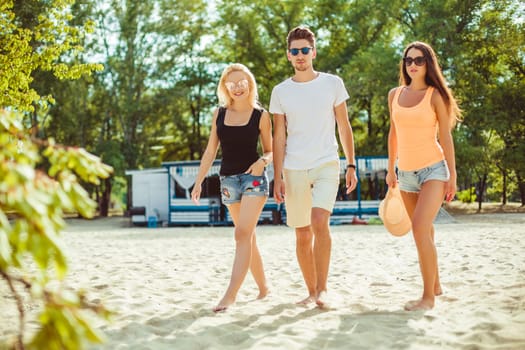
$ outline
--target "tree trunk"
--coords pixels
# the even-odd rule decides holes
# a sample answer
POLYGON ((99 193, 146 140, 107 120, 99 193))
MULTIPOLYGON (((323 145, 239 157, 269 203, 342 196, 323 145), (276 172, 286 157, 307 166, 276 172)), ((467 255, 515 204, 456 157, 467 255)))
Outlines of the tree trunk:
POLYGON ((109 177, 104 180, 104 183, 102 195, 100 199, 99 206, 99 215, 102 217, 107 217, 109 213, 110 201, 112 184, 111 186, 111 178, 109 177))
POLYGON ((487 173, 485 173, 479 181, 478 184, 477 198, 478 202, 478 212, 480 212, 482 208, 482 201, 483 203, 484 194, 486 186, 487 177, 487 173))
POLYGON ((518 184, 519 192, 520 192, 521 204, 523 206, 525 206, 525 182, 523 178, 519 175, 517 175, 518 184))
POLYGON ((507 203, 507 171, 505 170, 502 171, 503 176, 502 193, 502 205, 506 205, 507 203))
POLYGON ((372 137, 373 128, 372 115, 372 108, 371 97, 369 100, 368 98, 366 102, 368 117, 367 125, 368 133, 368 137, 372 137))

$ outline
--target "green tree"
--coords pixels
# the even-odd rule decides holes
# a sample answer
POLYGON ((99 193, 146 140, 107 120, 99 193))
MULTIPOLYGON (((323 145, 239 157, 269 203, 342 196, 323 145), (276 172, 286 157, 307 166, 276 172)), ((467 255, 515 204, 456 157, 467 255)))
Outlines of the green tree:
POLYGON ((0 277, 6 282, 16 301, 20 316, 19 335, 15 347, 21 349, 26 347, 38 349, 81 349, 85 340, 101 341, 101 336, 87 321, 86 314, 88 310, 101 315, 108 315, 103 306, 90 302, 84 293, 71 291, 64 285, 63 280, 67 272, 67 266, 60 244, 60 232, 65 225, 63 218, 64 211, 76 211, 87 217, 93 216, 96 205, 78 182, 98 183, 99 178, 108 177, 111 169, 96 157, 79 148, 74 148, 57 145, 53 139, 42 139, 34 137, 42 120, 35 119, 34 115, 45 117, 46 105, 53 97, 41 97, 32 85, 37 71, 48 72, 61 79, 72 79, 89 73, 99 66, 90 64, 71 64, 63 60, 67 55, 72 55, 80 49, 77 45, 81 29, 67 25, 70 1, 55 0, 46 2, 18 1, 5 1, 0 4, 0 63, 3 73, 0 77, 0 277), (40 326, 31 339, 24 343, 24 299, 19 286, 36 301, 42 301, 42 309, 38 318, 40 326), (29 115, 33 132, 23 125, 29 115), (31 16, 34 9, 36 16, 31 16))
MULTIPOLYGON (((293 70, 286 58, 286 35, 291 28, 301 24, 310 26, 317 34, 319 55, 315 63, 317 69, 341 75, 349 91, 349 117, 355 131, 357 155, 386 154, 386 137, 389 126, 387 92, 397 84, 398 66, 403 47, 412 40, 427 41, 436 49, 444 72, 464 111, 462 127, 454 132, 468 145, 486 150, 495 132, 505 145, 495 167, 485 168, 492 173, 475 177, 488 186, 518 182, 508 188, 499 190, 503 195, 525 198, 521 151, 522 131, 523 108, 520 93, 523 89, 523 22, 523 9, 516 0, 439 1, 409 2, 399 0, 347 1, 341 0, 273 1, 265 0, 249 3, 238 0, 212 2, 155 0, 147 3, 115 0, 109 4, 93 2, 98 31, 91 42, 90 56, 102 57, 106 68, 92 81, 74 82, 77 86, 55 92, 56 98, 63 92, 60 102, 50 108, 51 120, 44 124, 49 128, 55 123, 52 134, 74 137, 81 136, 89 150, 103 150, 105 145, 119 145, 121 161, 116 153, 104 156, 120 176, 121 169, 157 166, 164 160, 198 159, 204 148, 209 130, 210 113, 216 102, 215 91, 218 75, 224 66, 232 62, 242 62, 252 70, 259 84, 260 102, 267 107, 273 86, 292 74, 293 70), (67 121, 68 108, 55 115, 59 106, 77 107, 76 120, 67 121), (506 176, 508 181, 490 182, 498 176, 506 176), (70 103, 64 102, 73 91, 77 92, 70 103), (521 189, 519 197, 513 188, 521 189)), ((476 168, 478 159, 462 152, 467 148, 457 147, 457 156, 472 162, 457 168, 462 184, 471 181, 470 169, 476 168)), ((88 19, 90 7, 85 1, 84 11, 75 11, 88 19)), ((46 95, 48 90, 36 90, 46 95)))
MULTIPOLYGON (((506 148, 501 151, 505 155, 513 153, 523 142, 523 124, 524 116, 523 101, 516 94, 517 89, 522 88, 524 66, 523 23, 518 20, 524 13, 518 2, 511 0, 494 1, 482 0, 465 2, 452 0, 436 1, 412 2, 405 5, 400 20, 407 41, 420 40, 429 42, 437 52, 444 72, 450 84, 460 101, 460 106, 463 110, 463 120, 460 138, 464 145, 479 147, 479 151, 487 152, 479 157, 471 157, 471 147, 456 147, 457 158, 466 162, 458 162, 458 177, 461 182, 470 182, 472 169, 479 169, 477 177, 478 201, 480 209, 491 178, 516 174, 516 181, 523 171, 518 164, 523 164, 523 153, 514 157, 502 157, 494 151, 492 142, 498 138, 503 140, 506 148), (514 109, 509 102, 515 99, 514 109)), ((502 202, 507 191, 502 189, 502 202)))
POLYGON ((103 123, 112 126, 107 140, 119 141, 121 153, 124 157, 124 168, 131 169, 146 166, 157 166, 164 157, 177 154, 179 150, 174 147, 174 140, 183 140, 185 157, 192 157, 193 151, 186 151, 199 136, 192 133, 192 120, 200 120, 202 112, 210 104, 202 102, 202 90, 197 86, 206 86, 207 72, 192 63, 199 62, 201 37, 207 32, 206 21, 206 1, 170 1, 160 0, 149 2, 129 1, 112 1, 110 6, 101 1, 97 3, 97 22, 99 26, 97 34, 93 39, 101 39, 98 43, 99 51, 105 61, 105 70, 97 76, 95 88, 102 103, 93 102, 99 112, 105 119, 103 123), (196 73, 195 78, 190 78, 188 67, 196 67, 190 74, 196 73), (183 139, 177 138, 178 133, 186 134, 183 139), (186 86, 182 81, 190 82, 192 86, 186 86), (194 103, 186 103, 188 99, 194 103))
POLYGON ((355 136, 357 154, 364 155, 386 155, 389 120, 389 116, 387 99, 388 91, 397 85, 398 77, 399 47, 393 43, 397 35, 395 18, 398 14, 400 7, 396 2, 380 0, 376 0, 372 3, 337 1, 337 5, 329 1, 321 1, 317 11, 320 31, 329 31, 322 53, 328 57, 322 61, 323 70, 340 74, 344 79, 350 95, 349 104, 349 113, 355 136), (340 16, 333 16, 337 12, 340 16))
POLYGON ((291 29, 300 24, 308 23, 310 18, 307 13, 307 9, 315 2, 307 1, 302 3, 297 1, 276 1, 266 0, 248 3, 241 0, 217 1, 217 13, 218 17, 215 26, 218 40, 214 41, 212 48, 215 61, 220 62, 224 65, 229 63, 238 62, 247 66, 253 72, 258 84, 260 101, 264 107, 268 108, 272 88, 294 72, 286 58, 286 36, 291 29))

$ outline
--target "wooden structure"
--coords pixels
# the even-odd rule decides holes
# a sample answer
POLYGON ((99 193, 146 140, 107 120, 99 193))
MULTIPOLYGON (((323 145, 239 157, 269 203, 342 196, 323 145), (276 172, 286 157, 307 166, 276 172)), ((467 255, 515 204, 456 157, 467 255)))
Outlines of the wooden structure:
MULTIPOLYGON (((146 207, 145 219, 155 214, 155 210, 160 213, 159 220, 170 226, 183 225, 231 225, 232 221, 230 215, 221 201, 219 176, 220 160, 215 160, 204 182, 200 205, 196 205, 190 200, 190 195, 199 167, 200 161, 186 161, 166 162, 162 164, 162 169, 151 170, 129 171, 125 173, 132 176, 133 187, 132 207, 146 207), (153 198, 151 194, 146 195, 140 192, 151 191, 152 187, 156 189, 155 198, 162 194, 165 207, 161 210, 157 207, 162 204, 155 204, 155 209, 143 198, 153 198), (135 181, 140 181, 140 185, 136 186, 135 181), (141 198, 140 204, 134 199, 141 198), (147 183, 153 181, 157 183, 153 185, 147 183), (165 178, 159 179, 159 174, 165 178)), ((349 196, 345 194, 344 176, 347 163, 341 159, 341 177, 340 188, 331 220, 331 224, 350 223, 354 217, 361 217, 365 215, 377 215, 380 200, 385 197, 386 189, 385 179, 388 159, 385 157, 357 157, 356 169, 359 181, 356 190, 349 196)), ((259 224, 281 224, 285 222, 286 214, 285 205, 277 204, 271 196, 264 207, 259 220, 259 224)), ((270 164, 267 169, 270 185, 270 194, 272 197, 273 185, 273 168, 270 164)))

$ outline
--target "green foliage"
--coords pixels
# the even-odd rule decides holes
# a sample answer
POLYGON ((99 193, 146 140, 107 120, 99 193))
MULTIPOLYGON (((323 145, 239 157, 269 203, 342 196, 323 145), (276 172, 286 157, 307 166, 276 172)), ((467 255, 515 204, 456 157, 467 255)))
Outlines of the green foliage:
POLYGON ((458 200, 464 203, 471 203, 476 201, 475 187, 471 187, 471 188, 456 192, 456 196, 458 200))
POLYGON ((258 82, 260 102, 268 108, 271 90, 277 83, 294 73, 286 57, 286 35, 291 28, 301 24, 309 25, 317 35, 318 55, 314 62, 316 69, 341 75, 349 91, 349 117, 355 132, 356 152, 361 155, 386 155, 389 121, 387 92, 398 83, 398 67, 403 47, 412 40, 428 41, 435 49, 450 86, 460 101, 464 121, 455 133, 459 137, 456 149, 460 187, 468 188, 490 172, 500 177, 507 168, 510 181, 518 182, 512 188, 524 188, 523 112, 524 64, 523 8, 516 0, 478 0, 474 1, 436 0, 408 2, 399 0, 346 1, 340 0, 276 1, 264 0, 248 3, 242 0, 192 1, 155 0, 147 2, 127 0, 110 2, 81 0, 68 24, 78 29, 82 19, 98 24, 93 35, 82 38, 89 55, 70 55, 68 62, 84 63, 88 56, 102 57, 105 69, 93 77, 65 84, 59 81, 36 90, 43 96, 52 95, 57 103, 49 108, 49 117, 44 125, 44 135, 52 135, 61 143, 81 145, 96 154, 108 144, 123 158, 103 156, 104 161, 114 166, 116 175, 122 175, 123 170, 159 166, 162 161, 198 159, 204 150, 210 128, 211 112, 217 103, 215 93, 218 76, 225 65, 234 62, 244 63, 252 70, 258 82), (503 151, 497 154, 491 150, 494 134, 504 141, 503 151), (483 163, 497 163, 497 167, 483 167, 483 163))
POLYGON ((91 32, 93 23, 88 22, 82 27, 71 26, 66 23, 72 17, 66 9, 74 2, 70 0, 55 0, 44 2, 37 2, 33 0, 16 1, 12 0, 4 0, 0 5, 0 48, 0 67, 3 67, 0 82, 0 107, 14 107, 21 111, 33 111, 35 102, 44 101, 31 85, 33 81, 33 72, 39 70, 52 72, 58 79, 75 79, 94 70, 103 69, 99 64, 69 64, 60 61, 65 53, 74 53, 80 51, 79 41, 85 32, 91 32))
MULTIPOLYGON (((66 290, 61 282, 57 288, 56 282, 64 280, 67 270, 67 265, 60 242, 60 231, 66 226, 63 217, 64 211, 76 211, 87 217, 93 217, 97 204, 90 199, 87 193, 78 183, 79 180, 97 184, 100 178, 108 177, 113 169, 101 163, 100 159, 79 148, 73 148, 56 145, 52 140, 43 140, 33 139, 24 132, 18 116, 6 111, 0 111, 0 118, 0 238, 0 274, 11 286, 15 281, 23 284, 34 299, 44 299, 44 309, 39 318, 41 325, 31 343, 31 347, 38 348, 77 349, 81 347, 84 338, 94 341, 100 341, 101 337, 86 321, 84 313, 87 309, 105 316, 109 315, 102 306, 89 304, 83 293, 76 293, 66 290), (50 166, 47 173, 38 167, 44 159, 50 166), (36 271, 31 267, 32 263, 38 267, 36 271)), ((22 298, 12 289, 17 299, 22 298)))
MULTIPOLYGON (((432 0, 423 2, 412 2, 403 9, 402 19, 407 41, 420 40, 429 42, 435 49, 449 83, 459 100, 463 113, 463 123, 455 134, 459 185, 469 189, 474 182, 481 186, 487 177, 490 184, 496 184, 492 179, 505 173, 517 175, 508 179, 516 182, 515 188, 525 188, 523 183, 525 158, 522 148, 524 131, 525 107, 522 96, 525 78, 525 43, 523 15, 523 6, 519 1, 509 0, 496 1, 482 0, 468 2, 432 0)), ((486 193, 508 193, 508 189, 487 190, 486 193)), ((478 200, 484 199, 479 195, 478 200)), ((492 195, 493 200, 498 198, 492 195)))
POLYGON ((107 178, 113 170, 82 148, 60 146, 52 139, 32 137, 24 126, 29 116, 32 135, 38 135, 41 122, 48 117, 49 104, 56 101, 43 87, 50 77, 56 82, 68 79, 76 79, 102 67, 98 64, 80 63, 78 58, 84 33, 91 31, 92 23, 88 21, 77 24, 70 11, 74 1, 66 0, 39 1, 35 0, 14 1, 8 0, 0 3, 0 65, 3 69, 0 78, 0 276, 7 284, 16 302, 20 317, 19 334, 15 348, 23 349, 25 319, 24 298, 26 293, 36 303, 41 301, 42 309, 38 319, 40 326, 26 346, 30 349, 81 349, 86 341, 101 342, 102 336, 86 321, 87 314, 93 313, 107 318, 109 314, 102 305, 90 303, 84 291, 75 292, 68 289, 63 281, 67 273, 67 263, 61 246, 60 231, 65 227, 64 212, 77 212, 88 218, 93 217, 97 205, 79 182, 98 184, 100 178, 107 178), (25 294, 21 295, 18 285, 22 286, 25 294))

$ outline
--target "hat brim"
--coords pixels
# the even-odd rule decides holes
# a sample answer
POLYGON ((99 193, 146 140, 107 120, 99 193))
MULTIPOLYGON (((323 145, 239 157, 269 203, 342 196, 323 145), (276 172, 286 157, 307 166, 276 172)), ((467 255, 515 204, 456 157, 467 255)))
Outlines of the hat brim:
POLYGON ((411 221, 405 208, 398 186, 389 188, 385 198, 380 203, 378 213, 385 227, 389 233, 395 236, 402 236, 407 234, 411 229, 411 221))

